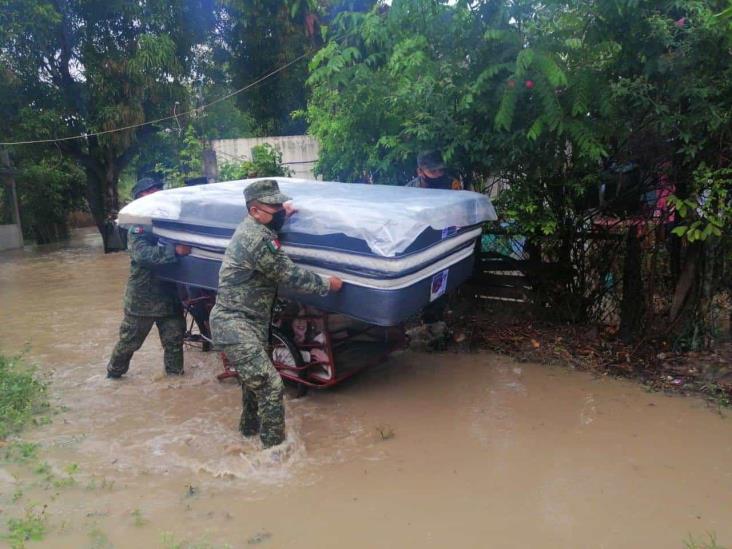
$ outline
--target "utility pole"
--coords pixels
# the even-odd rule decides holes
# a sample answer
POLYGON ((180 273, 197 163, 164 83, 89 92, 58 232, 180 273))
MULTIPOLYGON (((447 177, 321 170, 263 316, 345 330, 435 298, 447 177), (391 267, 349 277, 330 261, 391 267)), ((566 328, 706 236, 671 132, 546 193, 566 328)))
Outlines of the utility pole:
POLYGON ((202 152, 203 168, 203 176, 207 178, 207 183, 212 183, 218 181, 218 170, 216 152, 211 147, 210 141, 206 140, 204 143, 204 147, 202 152))
POLYGON ((23 237, 16 189, 16 185, 14 177, 15 172, 6 149, 0 149, 0 177, 8 193, 11 211, 11 215, 15 231, 15 235, 9 234, 7 243, 0 241, 0 250, 4 247, 13 248, 23 248, 23 237))

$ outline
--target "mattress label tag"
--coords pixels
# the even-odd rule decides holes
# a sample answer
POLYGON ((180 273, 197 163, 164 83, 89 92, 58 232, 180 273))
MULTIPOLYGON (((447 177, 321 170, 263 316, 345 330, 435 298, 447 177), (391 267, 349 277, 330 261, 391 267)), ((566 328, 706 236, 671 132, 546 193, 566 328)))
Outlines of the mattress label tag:
POLYGON ((454 235, 458 232, 458 227, 454 226, 450 226, 442 229, 441 238, 442 239, 448 238, 454 235))
POLYGON ((447 269, 436 274, 432 276, 430 295, 430 302, 435 300, 444 295, 447 289, 447 285, 449 269, 447 269))
POLYGON ((268 247, 273 254, 279 250, 280 250, 281 246, 280 241, 277 239, 271 239, 267 244, 268 247))

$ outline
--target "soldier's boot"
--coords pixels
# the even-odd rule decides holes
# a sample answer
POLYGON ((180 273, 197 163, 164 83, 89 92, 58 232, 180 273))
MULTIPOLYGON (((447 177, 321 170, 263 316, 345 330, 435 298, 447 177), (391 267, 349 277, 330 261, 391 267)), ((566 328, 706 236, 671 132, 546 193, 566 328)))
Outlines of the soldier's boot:
POLYGON ((183 344, 183 338, 185 330, 184 318, 180 315, 175 315, 162 318, 156 320, 160 338, 164 351, 164 361, 165 371, 167 375, 183 375, 184 371, 183 344))
POLYGON ((284 389, 282 380, 273 368, 273 375, 269 377, 268 382, 258 389, 256 393, 258 403, 260 420, 260 438, 264 447, 267 448, 281 444, 285 439, 285 414, 283 398, 284 389))
POLYGON ((172 348, 173 349, 165 348, 164 351, 164 362, 166 375, 184 375, 183 360, 183 352, 182 347, 172 348))
POLYGON ((255 394, 251 391, 243 387, 242 388, 242 405, 243 409, 240 421, 239 428, 240 431, 244 437, 252 437, 258 434, 260 429, 260 424, 258 416, 258 408, 255 394))
POLYGON ((127 348, 127 350, 121 340, 116 346, 106 368, 107 372, 107 378, 114 379, 118 379, 128 371, 129 369, 130 362, 134 352, 127 348))
POLYGON ((141 347, 153 324, 154 320, 149 317, 142 317, 126 314, 125 315, 120 327, 119 336, 119 340, 114 349, 107 367, 107 378, 118 379, 128 371, 133 354, 141 347))
POLYGON ((108 364, 107 368, 107 372, 106 377, 109 379, 120 379, 125 372, 120 373, 110 369, 110 367, 108 364))

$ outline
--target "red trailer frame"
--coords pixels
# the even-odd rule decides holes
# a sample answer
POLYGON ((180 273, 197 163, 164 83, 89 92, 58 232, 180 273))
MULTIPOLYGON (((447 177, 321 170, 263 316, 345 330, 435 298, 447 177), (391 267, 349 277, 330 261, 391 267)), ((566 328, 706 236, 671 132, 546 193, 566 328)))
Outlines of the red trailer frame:
MULTIPOLYGON (((392 352, 405 347, 406 341, 403 326, 387 327, 363 324, 358 329, 346 328, 331 329, 331 314, 296 305, 292 308, 284 307, 274 313, 270 336, 269 354, 275 367, 282 378, 304 387, 317 388, 328 388, 340 383, 368 367, 383 363, 392 352), (318 333, 323 335, 317 340, 305 340, 298 342, 283 329, 296 320, 304 321, 318 333), (321 359, 313 359, 313 354, 319 354, 321 359), (291 309, 296 309, 298 313, 292 314, 291 309)), ((215 303, 215 293, 206 291, 203 295, 183 300, 187 328, 184 340, 189 344, 212 345, 208 323, 208 316, 215 303)), ((216 376, 220 381, 239 376, 224 355, 220 353, 224 370, 216 376)))

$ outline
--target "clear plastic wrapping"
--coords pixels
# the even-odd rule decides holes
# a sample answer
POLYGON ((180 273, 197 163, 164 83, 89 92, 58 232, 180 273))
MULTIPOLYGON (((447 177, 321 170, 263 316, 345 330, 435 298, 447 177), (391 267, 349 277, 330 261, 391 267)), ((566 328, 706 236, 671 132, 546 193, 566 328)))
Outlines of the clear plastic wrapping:
MULTIPOLYGON (((318 235, 341 233, 365 241, 374 254, 389 257, 401 253, 426 229, 444 230, 453 227, 465 227, 496 219, 495 209, 487 196, 467 191, 437 190, 392 186, 338 183, 288 178, 270 178, 277 180, 283 193, 292 197, 297 211, 286 223, 282 231, 318 235)), ((118 220, 120 225, 142 224, 151 225, 154 220, 165 220, 200 226, 235 228, 246 215, 243 189, 257 179, 251 179, 166 190, 143 197, 131 203, 121 210, 118 220)))

